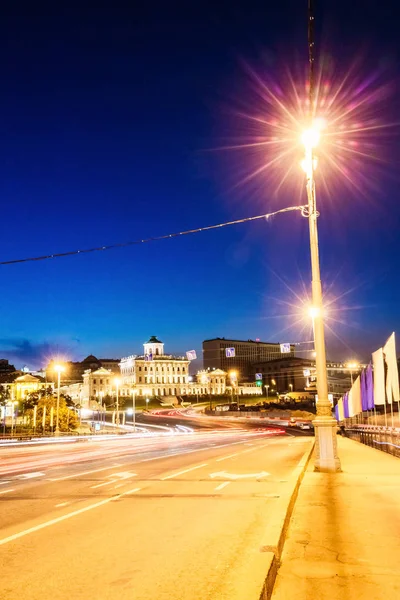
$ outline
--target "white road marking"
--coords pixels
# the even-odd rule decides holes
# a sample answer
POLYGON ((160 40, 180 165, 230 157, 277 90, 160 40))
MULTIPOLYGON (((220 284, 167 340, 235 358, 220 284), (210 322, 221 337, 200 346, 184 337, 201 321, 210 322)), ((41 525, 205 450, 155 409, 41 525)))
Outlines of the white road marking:
POLYGON ((0 485, 4 485, 9 483, 11 481, 8 480, 6 481, 4 481, 0 482, 0 485))
POLYGON ((119 494, 116 496, 110 497, 95 503, 67 514, 50 520, 7 537, 0 540, 0 546, 35 532, 51 526, 73 517, 109 503, 117 500, 126 495, 132 494, 140 490, 142 488, 135 488, 135 489, 119 494))
POLYGON ((216 459, 216 462, 218 462, 234 457, 238 455, 240 453, 235 453, 224 457, 222 457, 218 459, 216 459))
POLYGON ((161 478, 161 480, 165 480, 173 478, 178 476, 206 466, 207 466, 207 463, 203 463, 205 464, 198 465, 190 468, 161 478))
POLYGON ((224 482, 222 483, 215 488, 216 491, 219 490, 223 489, 225 487, 231 483, 229 482, 224 482))
POLYGON ((102 471, 106 470, 110 470, 116 466, 121 466, 119 465, 112 465, 114 466, 105 467, 97 469, 87 471, 74 474, 62 477, 56 478, 51 478, 50 481, 59 481, 68 479, 81 476, 84 475, 102 471))
POLYGON ((127 484, 123 483, 121 483, 119 484, 115 486, 114 485, 114 489, 117 489, 127 484))
POLYGON ((0 490, 0 494, 4 494, 15 491, 15 488, 11 488, 13 489, 9 489, 1 491, 0 490))
POLYGON ((264 477, 269 476, 269 473, 264 471, 259 473, 241 474, 233 474, 222 471, 223 472, 218 472, 210 474, 210 477, 213 478, 219 477, 222 478, 234 480, 248 478, 256 478, 258 479, 264 477))
POLYGON ((89 487, 92 489, 94 489, 102 487, 106 485, 111 485, 109 484, 115 483, 115 480, 111 480, 111 481, 102 482, 102 483, 91 486, 89 487))
POLYGON ((33 472, 29 473, 23 474, 17 476, 17 478, 26 479, 34 478, 39 477, 44 475, 46 473, 40 472, 33 472))
POLYGON ((65 506, 70 502, 61 502, 63 503, 56 504, 55 507, 61 507, 65 506))

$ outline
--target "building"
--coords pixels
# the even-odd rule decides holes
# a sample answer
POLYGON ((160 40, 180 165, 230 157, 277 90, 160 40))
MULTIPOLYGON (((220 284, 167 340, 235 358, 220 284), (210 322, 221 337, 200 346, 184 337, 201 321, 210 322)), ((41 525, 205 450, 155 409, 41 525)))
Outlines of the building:
POLYGON ((144 355, 134 355, 121 359, 120 364, 121 377, 120 392, 122 396, 129 396, 134 389, 137 396, 159 397, 188 395, 189 391, 189 360, 184 356, 165 355, 164 350, 164 344, 153 335, 144 345, 144 355))
POLYGON ((41 391, 49 388, 54 389, 54 384, 47 382, 42 378, 37 376, 33 376, 29 374, 25 374, 15 377, 14 381, 1 384, 4 389, 8 389, 10 401, 23 401, 29 394, 41 391))
POLYGON ((196 377, 197 381, 191 385, 191 392, 197 395, 225 395, 227 391, 226 381, 227 375, 226 371, 219 369, 212 370, 202 370, 197 373, 196 377))
MULTIPOLYGON (((315 360, 297 357, 289 357, 266 362, 261 362, 255 363, 252 367, 252 377, 256 378, 256 374, 260 374, 262 378, 262 383, 264 390, 273 393, 283 394, 293 392, 307 392, 310 394, 316 394, 316 379, 315 360)), ((365 365, 358 364, 352 367, 343 363, 327 361, 328 392, 339 397, 349 390, 352 384, 352 379, 356 378, 361 370, 365 365)))
POLYGON ((232 369, 238 371, 240 379, 251 379, 253 373, 253 369, 252 365, 255 363, 274 360, 287 356, 294 357, 294 345, 274 343, 262 342, 258 340, 236 340, 221 338, 216 338, 203 341, 203 366, 205 370, 220 369, 228 372, 232 369), (282 353, 282 349, 290 351, 282 353), (233 353, 228 350, 233 347, 233 353))
MULTIPOLYGON (((75 382, 81 382, 83 379, 83 374, 89 370, 94 371, 101 368, 109 370, 118 375, 120 371, 119 364, 121 359, 113 359, 107 358, 103 359, 99 359, 93 355, 89 355, 84 360, 76 362, 72 361, 61 361, 65 368, 65 370, 62 375, 62 379, 65 384, 71 384, 75 382)), ((57 361, 51 360, 46 369, 46 378, 50 381, 56 381, 57 375, 54 370, 54 365, 57 361)))
POLYGON ((0 359, 0 374, 11 373, 15 372, 16 370, 14 366, 14 365, 9 364, 9 361, 6 359, 0 359))

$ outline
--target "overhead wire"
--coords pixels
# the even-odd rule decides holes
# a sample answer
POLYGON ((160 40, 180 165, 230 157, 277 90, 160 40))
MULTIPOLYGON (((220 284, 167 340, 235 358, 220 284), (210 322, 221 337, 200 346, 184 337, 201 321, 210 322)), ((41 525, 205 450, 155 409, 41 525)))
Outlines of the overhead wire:
POLYGON ((268 219, 278 214, 294 211, 299 211, 303 212, 306 206, 302 205, 297 205, 280 209, 273 212, 226 222, 173 233, 120 243, 89 248, 49 254, 31 257, 27 257, 3 261, 0 261, 0 265, 11 265, 21 263, 40 261, 70 256, 79 255, 127 247, 141 244, 170 239, 181 236, 193 234, 234 225, 245 223, 262 219, 268 219))

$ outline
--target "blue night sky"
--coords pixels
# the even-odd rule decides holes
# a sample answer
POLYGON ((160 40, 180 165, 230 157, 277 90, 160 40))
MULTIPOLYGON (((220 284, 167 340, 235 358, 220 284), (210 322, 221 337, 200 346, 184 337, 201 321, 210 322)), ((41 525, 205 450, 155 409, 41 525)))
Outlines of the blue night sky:
MULTIPOLYGON (((244 127, 235 110, 240 106, 262 110, 246 74, 246 65, 278 81, 282 64, 307 66, 307 0, 208 2, 187 3, 141 3, 129 12, 67 12, 3 15, 0 26, 1 81, 0 108, 1 119, 0 172, 1 220, 0 257, 1 261, 135 240, 261 214, 301 202, 286 185, 277 191, 276 180, 269 181, 267 173, 243 183, 243 174, 252 170, 253 155, 217 149, 240 138, 244 127)), ((17 365, 41 366, 55 353, 77 360, 91 353, 101 357, 119 357, 138 352, 150 335, 157 335, 172 353, 195 348, 201 357, 201 340, 217 336, 284 342, 310 340, 309 326, 296 325, 295 306, 304 301, 310 278, 307 221, 295 213, 261 221, 166 241, 78 256, 1 267, 1 310, 0 355, 17 365)), ((399 304, 399 128, 394 125, 370 137, 374 152, 381 143, 383 163, 376 170, 360 163, 360 193, 340 185, 340 176, 327 192, 317 180, 322 274, 327 292, 338 299, 334 334, 328 334, 328 356, 364 359, 400 327, 399 304), (372 172, 374 188, 362 182, 372 172)), ((317 15, 317 48, 329 49, 343 77, 355 54, 363 52, 365 74, 380 70, 395 91, 385 104, 375 103, 376 117, 390 124, 398 114, 399 8, 387 0, 326 0, 317 15)), ((294 169, 293 180, 302 181, 301 169, 294 169)))

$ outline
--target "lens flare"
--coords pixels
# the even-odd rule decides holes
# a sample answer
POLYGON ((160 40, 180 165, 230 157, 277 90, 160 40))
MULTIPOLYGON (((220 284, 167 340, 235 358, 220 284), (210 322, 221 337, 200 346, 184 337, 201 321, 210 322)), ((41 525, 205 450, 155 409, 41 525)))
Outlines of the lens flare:
POLYGON ((263 190, 263 198, 267 190, 269 199, 280 191, 300 199, 304 192, 304 176, 299 168, 304 154, 304 144, 312 147, 318 159, 318 179, 329 196, 344 186, 357 195, 367 196, 372 191, 376 191, 382 174, 388 165, 391 140, 399 131, 399 123, 389 117, 392 107, 389 101, 393 93, 394 86, 388 79, 383 69, 367 73, 361 59, 355 60, 346 73, 335 66, 332 60, 325 56, 316 71, 315 86, 315 105, 310 112, 309 86, 302 68, 292 72, 285 66, 276 69, 280 77, 275 78, 265 73, 265 69, 256 70, 244 64, 246 79, 243 96, 237 100, 237 108, 229 110, 232 116, 226 145, 220 146, 219 150, 229 151, 229 160, 233 175, 233 187, 246 186, 246 192, 263 190))

